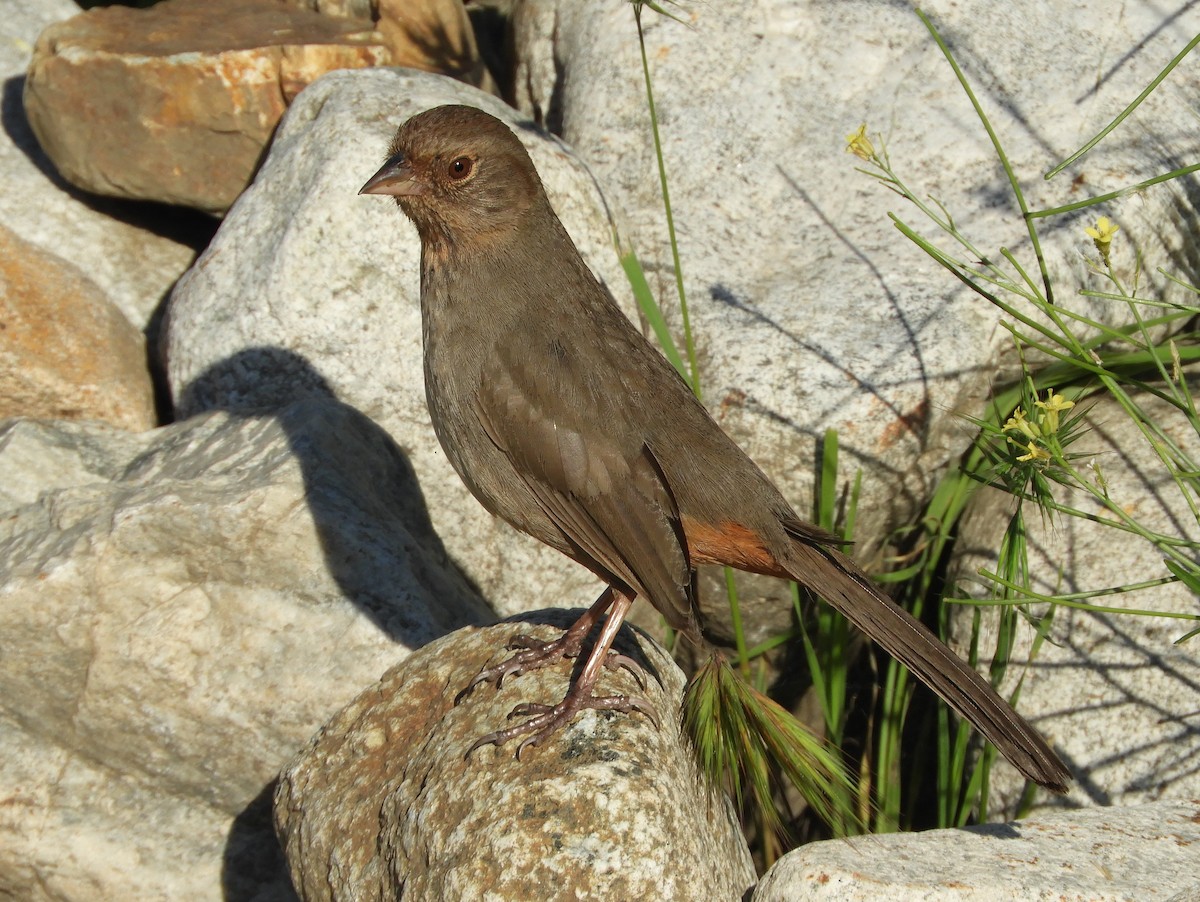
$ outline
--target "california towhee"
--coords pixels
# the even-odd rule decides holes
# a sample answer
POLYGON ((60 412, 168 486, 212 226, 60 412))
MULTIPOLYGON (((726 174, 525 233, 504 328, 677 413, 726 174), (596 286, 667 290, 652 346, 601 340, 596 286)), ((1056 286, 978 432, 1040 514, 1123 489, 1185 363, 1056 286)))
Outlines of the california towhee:
POLYGON ((479 675, 471 686, 579 654, 583 639, 606 611, 608 615, 577 679, 558 705, 520 705, 513 713, 529 720, 481 738, 473 747, 525 736, 517 751, 541 742, 585 707, 649 711, 638 698, 592 696, 601 667, 632 665, 609 650, 635 597, 646 597, 676 630, 700 640, 694 576, 698 564, 718 564, 795 581, 818 594, 912 671, 986 736, 1028 779, 1064 791, 1070 773, 1037 733, 971 668, 880 591, 838 547, 839 540, 802 520, 765 475, 718 426, 679 375, 633 326, 584 262, 551 206, 525 147, 501 121, 471 106, 442 106, 412 117, 397 130, 386 162, 359 193, 392 195, 420 233, 425 388, 433 427, 450 462, 473 494, 490 512, 589 568, 609 585, 599 599, 559 640, 546 644, 518 637, 519 654, 479 675))

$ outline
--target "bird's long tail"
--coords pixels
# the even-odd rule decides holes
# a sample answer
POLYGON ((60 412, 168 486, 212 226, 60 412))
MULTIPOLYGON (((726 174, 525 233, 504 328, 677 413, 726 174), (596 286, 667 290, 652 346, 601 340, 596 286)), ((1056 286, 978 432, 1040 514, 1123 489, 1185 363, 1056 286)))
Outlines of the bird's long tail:
POLYGON ((941 642, 923 625, 881 592, 847 556, 830 546, 813 542, 810 535, 796 535, 784 564, 792 578, 819 596, 910 670, 983 735, 1028 779, 1058 792, 1065 792, 1071 780, 1070 772, 1044 739, 993 690, 986 680, 941 642))

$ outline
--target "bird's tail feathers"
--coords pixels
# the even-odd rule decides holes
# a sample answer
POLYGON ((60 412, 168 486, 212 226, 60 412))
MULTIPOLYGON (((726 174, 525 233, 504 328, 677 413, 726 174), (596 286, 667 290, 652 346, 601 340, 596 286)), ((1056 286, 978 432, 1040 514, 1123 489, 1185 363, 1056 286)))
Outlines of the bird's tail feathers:
POLYGON ((933 690, 962 717, 970 722, 1027 778, 1056 792, 1065 792, 1071 779, 1071 773, 1038 733, 978 673, 940 641, 928 629, 884 594, 846 555, 826 544, 813 544, 803 536, 795 536, 785 566, 792 578, 826 601, 933 690))

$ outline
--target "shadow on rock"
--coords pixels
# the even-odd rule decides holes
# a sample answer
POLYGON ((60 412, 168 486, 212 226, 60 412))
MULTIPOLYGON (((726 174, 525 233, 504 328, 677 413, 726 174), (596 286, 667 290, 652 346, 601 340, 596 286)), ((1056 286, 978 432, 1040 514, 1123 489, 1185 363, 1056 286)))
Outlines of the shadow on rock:
POLYGON ((299 898, 292 886, 283 852, 275 835, 272 810, 277 780, 272 780, 253 801, 235 819, 226 844, 222 866, 222 896, 228 902, 290 902, 299 898))
MULTIPOLYGON (((178 409, 194 413, 219 409, 247 419, 273 418, 280 426, 303 475, 305 499, 314 523, 328 570, 343 595, 361 609, 388 637, 412 650, 466 625, 491 623, 496 619, 475 589, 453 563, 434 530, 416 475, 404 454, 388 434, 365 415, 337 399, 331 387, 303 357, 281 348, 259 347, 238 353, 205 371, 179 400, 178 409)), ((268 786, 237 818, 227 840, 223 878, 226 900, 293 899, 283 856, 270 821, 273 786, 268 786)))
POLYGON ((465 625, 490 623, 496 619, 473 585, 454 564, 433 527, 416 474, 396 442, 367 416, 337 399, 330 385, 302 356, 275 346, 244 349, 203 372, 186 390, 176 407, 187 413, 218 409, 243 417, 273 417, 282 428, 303 475, 305 495, 330 573, 347 599, 358 605, 387 636, 412 649, 465 625), (423 603, 426 614, 414 609, 423 603))

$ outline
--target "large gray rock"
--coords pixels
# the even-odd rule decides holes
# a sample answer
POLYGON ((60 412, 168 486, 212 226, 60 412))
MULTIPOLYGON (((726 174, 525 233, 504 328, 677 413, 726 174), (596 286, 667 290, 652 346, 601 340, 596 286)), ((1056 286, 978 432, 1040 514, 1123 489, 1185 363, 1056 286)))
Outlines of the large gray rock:
POLYGON ((167 291, 193 258, 194 250, 183 242, 133 222, 137 211, 114 204, 95 204, 85 200, 62 180, 34 137, 23 110, 22 97, 26 71, 36 39, 43 28, 79 13, 79 7, 69 0, 38 0, 37 4, 17 0, 0 0, 0 77, 3 127, 0 131, 0 170, 4 175, 4 188, 0 193, 0 223, 25 240, 78 266, 99 286, 136 328, 143 329, 167 291))
POLYGON ((410 469, 391 441, 361 415, 334 402, 303 402, 261 419, 218 413, 138 436, 96 425, 9 421, 0 432, 0 484, 8 488, 0 538, 0 796, 11 801, 0 807, 0 894, 26 900, 284 898, 291 892, 269 824, 269 785, 281 767, 329 716, 410 650, 464 624, 486 622, 488 613, 470 587, 453 571, 431 529, 410 469))
MULTIPOLYGON (((996 376, 998 349, 1012 350, 996 309, 966 289, 893 228, 889 210, 952 251, 956 248, 914 209, 855 168, 861 162, 845 152, 845 137, 865 121, 873 138, 883 132, 892 163, 918 194, 943 201, 980 251, 956 250, 970 262, 1009 246, 1037 278, 1023 223, 985 133, 944 58, 907 2, 797 4, 789 0, 664 5, 681 23, 644 9, 647 47, 687 291, 708 400, 720 420, 804 511, 812 492, 814 447, 827 428, 839 430, 845 474, 864 471, 855 547, 866 557, 892 529, 915 521, 940 472, 964 451, 970 435, 955 415, 978 414, 996 376)), ((1194 125, 1186 114, 1196 92, 1196 73, 1181 66, 1130 123, 1068 174, 1046 184, 1039 176, 1126 105, 1198 30, 1194 12, 1168 19, 1156 5, 1100 5, 1082 0, 1053 4, 936 0, 921 6, 941 27, 983 102, 1034 207, 1054 206, 1131 184, 1194 157, 1194 125)), ((674 286, 632 5, 624 0, 519 0, 515 11, 519 107, 550 125, 595 172, 627 241, 638 249, 661 296, 674 304, 674 286)), ((1077 298, 1079 285, 1104 288, 1090 273, 1084 256, 1096 256, 1082 228, 1103 212, 1122 223, 1121 239, 1143 252, 1142 291, 1153 296, 1168 289, 1156 266, 1192 273, 1196 213, 1180 187, 1164 187, 1094 210, 1041 222, 1044 250, 1058 282, 1058 300, 1105 319, 1120 306, 1077 298)), ((1137 262, 1127 243, 1113 258, 1128 275, 1137 262)))
MULTIPOLYGON (((1178 646, 1173 641, 1196 626, 1195 621, 1112 613, 1094 613, 1061 607, 1056 610, 1046 640, 1032 656, 1033 629, 1020 627, 1002 691, 1011 692, 1020 680, 1020 710, 1048 737, 1078 778, 1067 797, 1039 794, 1036 809, 1065 805, 1131 805, 1163 798, 1188 799, 1200 798, 1200 729, 1196 724, 1196 686, 1200 684, 1200 645, 1197 638, 1178 646)), ((1163 552, 1132 533, 1085 518, 1058 514, 1046 520, 1031 503, 1023 511, 1032 590, 1047 596, 1099 590, 1168 577, 1163 552)), ((1085 413, 1088 430, 1070 448, 1084 477, 1095 480, 1094 461, 1114 503, 1153 533, 1200 544, 1200 529, 1193 511, 1150 444, 1114 400, 1102 398, 1085 413)), ((964 515, 952 574, 970 579, 964 586, 971 595, 994 594, 975 573, 997 570, 995 550, 1013 511, 1013 499, 995 488, 980 492, 964 515)), ((1094 604, 1178 614, 1197 614, 1197 596, 1180 583, 1168 583, 1117 596, 1090 598, 1094 604)), ((1200 438, 1180 410, 1144 392, 1132 397, 1185 453, 1200 457, 1200 438)), ((990 785, 992 803, 1012 817, 1023 788, 1023 779, 1004 761, 994 769, 990 785)), ((1118 519, 1085 490, 1052 483, 1056 503, 1110 521, 1118 519)), ((984 615, 979 647, 988 654, 996 648, 998 616, 984 615)), ((972 616, 965 608, 951 621, 960 649, 967 647, 972 616)))
MULTIPOLYGON (((513 121, 512 114, 495 98, 447 78, 402 69, 331 73, 302 93, 283 121, 262 170, 228 215, 212 244, 177 286, 170 301, 165 352, 177 412, 181 417, 216 407, 237 409, 276 405, 320 384, 382 425, 405 450, 420 481, 436 529, 450 553, 502 614, 553 604, 572 607, 591 602, 600 590, 591 574, 493 519, 473 500, 443 456, 430 425, 423 390, 417 234, 389 199, 356 194, 381 163, 395 127, 417 111, 444 103, 468 102, 513 121)), ((603 205, 586 171, 554 140, 519 127, 567 226, 590 261, 618 291, 623 283, 603 205)))
POLYGON ((1049 814, 1011 823, 815 843, 797 849, 776 862, 756 887, 753 902, 876 902, 1009 902, 1013 900, 1087 899, 1091 902, 1114 902, 1194 899, 1200 866, 1200 807, 1195 800, 1160 803, 1126 808, 1105 808, 1049 814))
POLYGON ((597 691, 641 695, 658 714, 659 730, 644 715, 585 712, 545 742, 515 759, 512 746, 485 746, 464 759, 464 753, 479 736, 503 727, 514 704, 559 701, 574 666, 566 663, 507 680, 501 690, 481 685, 455 706, 455 696, 487 662, 501 660, 503 646, 518 630, 543 639, 556 638, 572 618, 566 611, 522 615, 521 622, 456 632, 415 652, 337 715, 281 775, 274 816, 296 888, 304 900, 375 902, 396 899, 593 899, 736 900, 755 882, 755 872, 729 800, 709 790, 678 720, 684 677, 663 649, 626 629, 617 639, 622 650, 646 662, 648 677, 644 693, 625 671, 604 673, 597 691))

